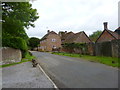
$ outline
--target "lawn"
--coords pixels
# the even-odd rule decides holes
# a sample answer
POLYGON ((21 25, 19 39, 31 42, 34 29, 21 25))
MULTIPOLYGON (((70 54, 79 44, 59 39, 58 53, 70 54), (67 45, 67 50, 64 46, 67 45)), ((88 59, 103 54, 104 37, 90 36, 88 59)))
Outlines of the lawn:
POLYGON ((35 56, 31 56, 28 52, 25 56, 25 58, 22 58, 21 62, 12 63, 10 64, 0 65, 0 69, 2 67, 6 67, 14 65, 19 64, 30 61, 33 59, 35 59, 35 56))
POLYGON ((103 64, 109 65, 109 66, 113 66, 113 67, 120 67, 120 64, 119 63, 120 62, 120 58, 115 58, 115 57, 105 57, 105 56, 103 57, 103 56, 90 56, 90 55, 80 55, 80 54, 72 54, 72 53, 62 53, 61 51, 59 54, 58 52, 53 52, 52 54, 56 54, 56 55, 63 55, 63 56, 75 57, 75 58, 81 58, 85 60, 87 60, 92 62, 98 62, 103 64), (118 62, 119 61, 119 62, 118 62))

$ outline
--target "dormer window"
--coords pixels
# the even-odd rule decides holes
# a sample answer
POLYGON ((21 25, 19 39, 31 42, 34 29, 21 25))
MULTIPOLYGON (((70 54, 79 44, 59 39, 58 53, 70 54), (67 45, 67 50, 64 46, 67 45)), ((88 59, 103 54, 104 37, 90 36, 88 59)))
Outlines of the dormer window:
POLYGON ((57 39, 52 39, 52 42, 55 42, 56 40, 57 39))

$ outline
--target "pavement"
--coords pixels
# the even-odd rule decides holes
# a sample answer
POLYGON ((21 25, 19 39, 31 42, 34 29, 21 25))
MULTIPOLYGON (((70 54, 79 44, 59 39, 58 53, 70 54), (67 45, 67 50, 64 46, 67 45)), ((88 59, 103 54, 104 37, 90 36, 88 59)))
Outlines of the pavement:
POLYGON ((103 64, 92 62, 78 58, 74 58, 65 56, 54 55, 49 53, 39 52, 33 51, 32 54, 37 57, 37 61, 49 76, 55 83, 59 88, 118 88, 118 69, 116 68, 111 67, 103 64))
POLYGON ((53 88, 53 85, 44 74, 37 66, 36 68, 32 67, 32 63, 30 62, 24 62, 26 63, 19 64, 12 66, 2 68, 2 87, 5 88, 53 88))

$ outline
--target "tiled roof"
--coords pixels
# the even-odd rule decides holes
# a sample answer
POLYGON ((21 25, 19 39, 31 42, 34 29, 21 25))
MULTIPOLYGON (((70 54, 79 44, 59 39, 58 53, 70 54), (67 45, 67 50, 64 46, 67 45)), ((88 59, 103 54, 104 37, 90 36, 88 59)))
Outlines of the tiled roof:
POLYGON ((119 34, 110 30, 105 30, 108 31, 115 39, 119 39, 119 34))
POLYGON ((67 38, 72 36, 73 35, 75 34, 73 32, 69 32, 67 33, 62 33, 61 40, 66 40, 67 38))
MULTIPOLYGON (((77 37, 78 39, 83 32, 85 35, 86 35, 84 31, 80 32, 79 32, 75 34, 74 33, 66 37, 65 41, 63 42, 66 43, 75 43, 77 39, 77 37)), ((89 38, 88 39, 91 41, 89 38)))
POLYGON ((119 27, 114 31, 120 35, 120 27, 119 27))
POLYGON ((44 36, 43 37, 41 40, 41 41, 48 38, 46 37, 50 34, 58 34, 56 32, 52 31, 48 33, 44 36))
POLYGON ((104 32, 107 31, 110 35, 116 39, 120 39, 120 35, 117 33, 110 30, 104 30, 101 34, 96 41, 97 42, 104 32))
POLYGON ((77 37, 80 37, 78 36, 82 33, 81 32, 74 34, 69 36, 69 37, 66 38, 65 43, 74 43, 74 41, 75 41, 77 37))

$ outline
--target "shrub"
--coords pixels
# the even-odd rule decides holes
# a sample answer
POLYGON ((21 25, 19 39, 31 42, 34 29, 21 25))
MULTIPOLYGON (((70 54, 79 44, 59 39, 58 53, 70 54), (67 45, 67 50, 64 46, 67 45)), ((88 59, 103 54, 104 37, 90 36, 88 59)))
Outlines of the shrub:
POLYGON ((27 51, 28 47, 27 49, 27 44, 25 40, 19 37, 8 37, 6 38, 2 38, 2 46, 5 47, 10 47, 22 50, 23 51, 27 51))

